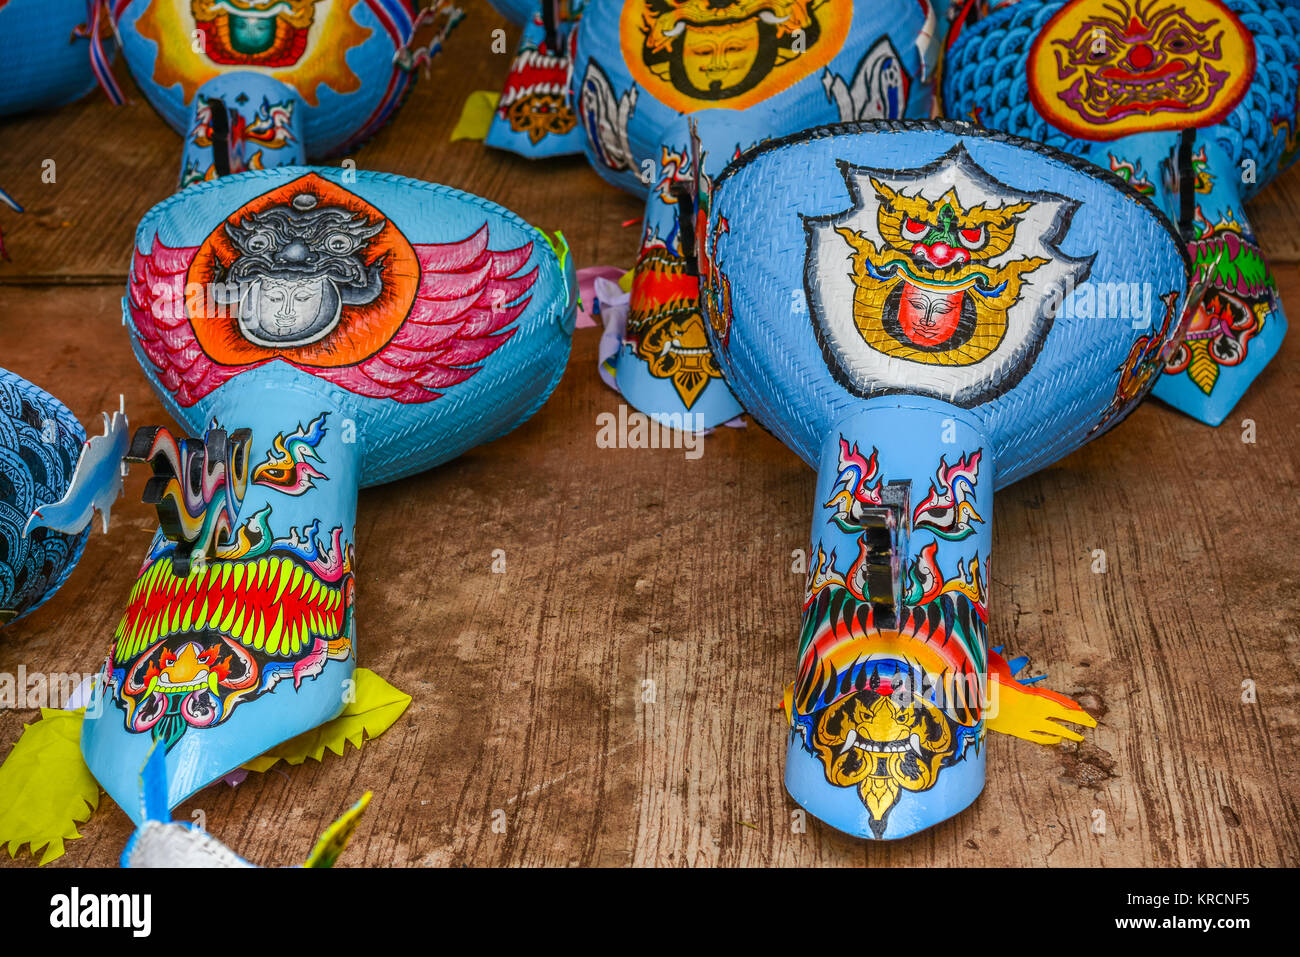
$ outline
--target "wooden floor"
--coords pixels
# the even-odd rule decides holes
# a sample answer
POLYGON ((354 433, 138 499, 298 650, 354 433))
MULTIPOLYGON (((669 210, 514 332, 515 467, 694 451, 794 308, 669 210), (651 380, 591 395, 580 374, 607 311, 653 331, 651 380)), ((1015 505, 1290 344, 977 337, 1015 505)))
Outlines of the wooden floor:
MULTIPOLYGON (((971 810, 908 841, 870 847, 814 823, 796 834, 782 780, 784 723, 775 705, 792 673, 803 577, 791 572, 791 551, 806 548, 814 475, 760 427, 718 430, 695 462, 674 450, 599 450, 596 417, 620 403, 595 375, 596 330, 578 330, 569 370, 548 405, 518 432, 438 470, 362 494, 358 519, 360 661, 415 696, 407 715, 363 751, 207 788, 176 812, 185 818, 200 808, 213 834, 258 864, 300 863, 320 830, 367 788, 375 797, 342 865, 1300 865, 1300 671, 1299 472, 1300 334, 1295 333, 1229 420, 1216 431, 1151 400, 1116 431, 999 495, 991 603, 991 643, 1028 655, 1054 688, 1078 696, 1101 720, 1084 745, 1050 748, 993 736, 986 791, 971 810), (506 550, 506 574, 491 574, 492 551, 506 550), (1090 570, 1097 548, 1107 552, 1107 573, 1090 570), (1242 703, 1245 681, 1256 683, 1256 703, 1242 703), (1255 422, 1256 443, 1242 443, 1246 419, 1255 422)), ((0 364, 56 392, 91 429, 123 393, 132 424, 170 423, 133 358, 119 312, 134 227, 146 209, 172 192, 181 145, 132 88, 133 104, 116 110, 97 96, 51 115, 0 124, 0 183, 29 208, 25 216, 0 213, 12 262, 0 264, 0 364), (56 162, 57 183, 40 182, 45 159, 56 162)), ((479 4, 393 123, 355 156, 359 167, 414 175, 488 195, 543 228, 564 230, 579 265, 631 264, 641 206, 572 159, 535 165, 447 137, 470 90, 499 88, 509 58, 486 54, 498 17, 479 4)), ((73 577, 46 607, 0 633, 0 672, 97 670, 156 521, 139 499, 146 475, 133 470, 107 536, 94 534, 73 577)), ((1300 316, 1300 169, 1250 209, 1293 316, 1300 316)), ((127 817, 107 799, 59 864, 114 864, 131 830, 127 817)), ((0 757, 35 713, 0 711, 0 757)))

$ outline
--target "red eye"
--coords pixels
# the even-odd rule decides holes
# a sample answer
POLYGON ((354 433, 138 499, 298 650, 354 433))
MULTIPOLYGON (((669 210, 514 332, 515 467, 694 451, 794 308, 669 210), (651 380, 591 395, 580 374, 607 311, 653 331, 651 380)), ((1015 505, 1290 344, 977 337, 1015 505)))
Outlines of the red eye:
POLYGON ((160 664, 164 666, 168 666, 175 663, 176 658, 173 654, 165 650, 160 654, 160 664))
POLYGON ((906 238, 917 240, 923 237, 929 232, 929 226, 923 223, 918 222, 907 216, 902 223, 901 231, 906 238))
POLYGON ((959 229, 959 238, 963 245, 968 249, 973 250, 978 249, 986 243, 987 239, 987 234, 984 227, 959 229))

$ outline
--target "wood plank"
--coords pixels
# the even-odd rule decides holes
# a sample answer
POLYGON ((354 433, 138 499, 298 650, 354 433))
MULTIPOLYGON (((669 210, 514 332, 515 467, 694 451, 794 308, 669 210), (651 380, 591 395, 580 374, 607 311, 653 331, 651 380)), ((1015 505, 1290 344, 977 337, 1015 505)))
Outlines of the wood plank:
MULTIPOLYGON (((580 330, 568 373, 550 403, 518 432, 440 469, 362 494, 358 521, 360 660, 415 696, 413 707, 394 729, 362 752, 208 788, 178 812, 203 811, 211 831, 260 864, 296 862, 335 814, 367 787, 376 791, 372 810, 344 860, 349 864, 542 864, 1275 865, 1300 863, 1296 798, 1297 592, 1291 549, 1298 527, 1294 410, 1300 391, 1295 336, 1227 423, 1215 431, 1151 401, 1126 424, 1051 468, 998 494, 991 636, 1048 673, 1051 687, 1082 696, 1103 720, 1084 745, 1046 748, 994 736, 986 792, 971 810, 909 842, 869 847, 810 822, 807 833, 791 833, 792 804, 782 789, 782 721, 774 705, 791 672, 803 578, 790 572, 791 551, 805 547, 813 474, 760 427, 718 430, 695 462, 678 450, 600 450, 595 416, 619 405, 592 370, 596 331, 580 330), (506 550, 507 573, 490 574, 492 549, 506 550), (1257 681, 1258 704, 1241 704, 1241 682, 1257 681), (1091 572, 1093 549, 1106 549, 1107 574, 1091 572), (1241 443, 1243 420, 1256 421, 1257 444, 1241 443), (1097 810, 1106 814, 1107 834, 1090 832, 1097 810), (493 811, 505 812, 506 833, 492 831, 493 811), (645 681, 655 681, 654 703, 642 702, 645 681)), ((56 388, 86 423, 124 391, 135 424, 166 420, 130 355, 113 288, 0 288, 14 371, 56 388)), ((102 656, 154 524, 139 498, 144 476, 135 469, 108 536, 93 536, 82 563, 59 596, 0 637, 0 672, 93 670, 102 656)), ((128 819, 108 801, 63 862, 112 864, 129 834, 128 819)), ((0 712, 0 754, 34 712, 0 712)), ((1283 274, 1287 303, 1300 306, 1300 269, 1283 274)))
MULTIPOLYGON (((343 865, 489 864, 1108 865, 1299 865, 1297 579, 1291 555, 1299 531, 1296 445, 1300 347, 1294 334, 1228 422, 1215 431, 1150 401, 1124 425, 1049 469, 998 494, 990 635, 1102 715, 1084 745, 1044 748, 994 736, 986 792, 970 811, 907 842, 869 846, 814 823, 796 834, 782 783, 783 723, 775 704, 792 671, 803 576, 791 573, 791 551, 806 548, 813 474, 760 427, 715 432, 696 461, 677 450, 599 450, 595 416, 619 405, 594 375, 595 330, 578 331, 569 370, 550 402, 518 432, 434 471, 362 493, 357 528, 360 660, 416 698, 391 732, 361 751, 208 788, 177 810, 180 817, 202 810, 210 831, 258 864, 298 863, 322 828, 367 787, 375 797, 343 865), (490 573, 492 549, 506 550, 506 574, 490 573), (1241 703, 1243 680, 1257 682, 1258 702, 1241 703), (1096 548, 1107 552, 1108 572, 1090 571, 1096 548), (1241 442, 1245 419, 1256 425, 1257 443, 1241 442)), ((180 142, 138 97, 119 112, 93 98, 51 116, 0 123, 0 181, 31 209, 23 218, 0 212, 13 262, 0 265, 1 364, 55 391, 88 426, 123 393, 134 425, 168 421, 131 354, 119 307, 135 222, 172 188, 180 142), (56 158, 58 183, 39 184, 40 160, 56 158)), ((631 262, 641 203, 605 185, 577 158, 536 165, 446 137, 469 90, 499 86, 507 59, 484 54, 499 20, 480 6, 392 125, 357 154, 358 165, 448 183, 494 198, 540 226, 564 229, 579 264, 631 262)), ((94 670, 101 660, 156 522, 139 499, 146 475, 134 469, 109 536, 94 535, 72 579, 46 607, 0 633, 0 672, 94 670)), ((1292 314, 1300 310, 1300 174, 1293 170, 1250 208, 1292 314)), ((131 830, 127 817, 108 800, 59 864, 114 864, 131 830)), ((0 711, 1 757, 35 711, 0 711)))
POLYGON ((1296 165, 1284 172, 1247 205, 1247 215, 1261 245, 1270 262, 1279 266, 1300 263, 1300 229, 1295 228, 1300 219, 1300 165, 1296 165))

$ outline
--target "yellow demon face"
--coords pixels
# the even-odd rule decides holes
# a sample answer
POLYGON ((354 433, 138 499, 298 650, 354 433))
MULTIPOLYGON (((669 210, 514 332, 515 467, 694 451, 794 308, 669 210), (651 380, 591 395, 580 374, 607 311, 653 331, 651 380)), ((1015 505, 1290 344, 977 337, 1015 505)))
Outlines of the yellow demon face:
POLYGON ((686 268, 685 259, 661 246, 644 249, 638 262, 632 290, 626 333, 653 376, 671 381, 685 408, 690 409, 712 379, 721 379, 721 370, 710 348, 700 307, 697 280, 686 268))
POLYGON ((1077 137, 1107 140, 1138 132, 1209 126, 1218 122, 1241 100, 1255 72, 1254 41, 1233 12, 1216 0, 1076 0, 1065 5, 1044 27, 1031 50, 1028 74, 1034 104, 1054 125, 1077 137))
POLYGON ((932 787, 944 761, 953 755, 956 739, 948 715, 918 694, 910 681, 904 678, 892 685, 887 682, 874 689, 866 689, 838 701, 823 710, 812 734, 812 746, 824 765, 828 782, 840 787, 856 787, 874 822, 883 823, 903 791, 922 792, 932 787))
POLYGON ((876 224, 883 243, 879 246, 866 236, 843 227, 837 230, 853 251, 851 260, 856 283, 855 318, 864 339, 872 348, 891 356, 928 364, 967 365, 985 359, 1001 342, 1007 329, 1007 309, 1020 298, 1022 277, 1048 262, 1042 257, 1016 258, 998 267, 989 264, 1014 247, 1018 217, 1031 207, 1030 202, 965 206, 954 188, 931 200, 919 194, 908 197, 876 178, 869 179, 880 201, 876 224))
POLYGON ((1056 244, 1066 233, 1078 203, 1058 194, 1012 188, 979 166, 960 144, 924 168, 896 170, 841 166, 854 206, 842 212, 805 219, 808 247, 804 279, 815 330, 836 381, 860 397, 903 391, 934 396, 969 408, 1012 387, 1033 363, 1054 320, 1053 299, 1087 277, 1092 259, 1065 255, 1056 244))

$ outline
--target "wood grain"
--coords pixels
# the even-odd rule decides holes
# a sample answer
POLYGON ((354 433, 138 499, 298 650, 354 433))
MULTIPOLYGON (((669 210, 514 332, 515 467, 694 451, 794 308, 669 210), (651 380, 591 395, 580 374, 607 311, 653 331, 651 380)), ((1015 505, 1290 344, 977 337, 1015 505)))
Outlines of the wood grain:
MULTIPOLYGON (((299 863, 320 831, 366 788, 376 795, 342 865, 1268 865, 1300 865, 1297 752, 1300 716, 1297 430, 1300 347, 1294 334, 1227 423, 1212 430, 1152 400, 1115 431, 998 496, 990 636, 1101 716, 1084 745, 1049 748, 993 736, 986 792, 968 812, 906 842, 868 846, 812 822, 800 833, 782 785, 784 723, 775 705, 792 671, 803 578, 791 571, 791 552, 806 548, 813 473, 755 424, 710 434, 698 461, 677 450, 598 449, 596 416, 620 402, 595 376, 596 331, 579 330, 568 372, 550 402, 519 431, 435 471, 362 493, 357 526, 360 661, 415 696, 410 710, 388 734, 358 752, 210 787, 177 810, 182 818, 201 810, 212 833, 258 864, 299 863), (496 548, 506 551, 506 573, 490 573, 496 548), (1107 572, 1093 573, 1094 549, 1106 551, 1107 572), (1245 680, 1256 682, 1257 702, 1242 703, 1245 680), (1243 421, 1254 421, 1256 443, 1243 443, 1243 421)), ((0 266, 0 364, 54 391, 89 425, 123 393, 134 425, 168 421, 131 354, 119 308, 134 223, 171 189, 180 144, 139 99, 117 113, 94 98, 53 115, 1 125, 0 180, 14 192, 36 188, 27 216, 3 219, 13 262, 0 266), (17 174, 57 154, 58 184, 34 186, 17 174)), ((487 53, 496 16, 477 8, 394 123, 358 154, 359 164, 459 185, 502 202, 539 225, 565 230, 580 264, 630 262, 640 204, 605 185, 577 159, 533 165, 446 136, 469 89, 498 85, 506 62, 487 53)), ((133 470, 109 536, 94 534, 71 581, 41 610, 0 633, 0 670, 93 671, 101 660, 155 523, 139 499, 146 475, 133 470)), ((1300 315, 1300 231, 1285 211, 1300 193, 1294 174, 1253 209, 1265 249, 1293 251, 1277 272, 1287 306, 1300 315)), ((113 864, 131 832, 127 817, 108 800, 58 864, 113 864)), ((1 756, 36 712, 0 711, 1 756)))

